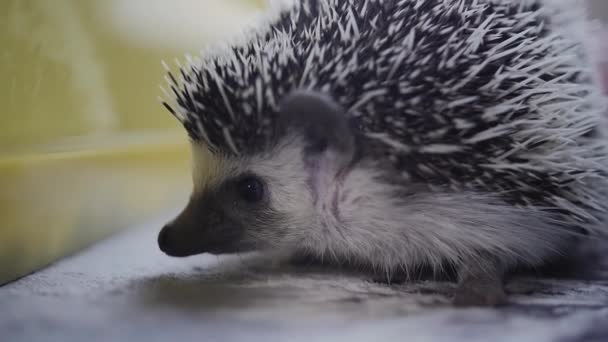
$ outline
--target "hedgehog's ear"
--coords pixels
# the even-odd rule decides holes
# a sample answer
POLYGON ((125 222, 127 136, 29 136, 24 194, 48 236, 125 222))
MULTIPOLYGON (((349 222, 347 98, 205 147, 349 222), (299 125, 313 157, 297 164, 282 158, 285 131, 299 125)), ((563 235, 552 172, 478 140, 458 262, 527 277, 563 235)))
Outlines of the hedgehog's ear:
POLYGON ((346 111, 338 104, 327 96, 322 94, 308 91, 296 91, 287 96, 280 105, 279 122, 279 131, 284 134, 290 132, 298 132, 304 139, 305 151, 308 155, 319 156, 324 155, 331 150, 351 159, 355 152, 355 132, 346 111))

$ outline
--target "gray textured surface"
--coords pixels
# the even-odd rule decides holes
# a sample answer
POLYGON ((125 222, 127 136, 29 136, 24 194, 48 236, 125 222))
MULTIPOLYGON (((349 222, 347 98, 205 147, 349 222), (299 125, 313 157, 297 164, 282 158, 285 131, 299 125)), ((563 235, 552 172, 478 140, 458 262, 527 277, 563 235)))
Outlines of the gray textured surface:
POLYGON ((452 310, 445 295, 454 285, 427 281, 389 286, 370 282, 365 278, 351 274, 336 274, 330 271, 294 269, 278 272, 267 262, 260 258, 199 256, 186 259, 170 259, 156 249, 156 232, 161 223, 154 222, 101 243, 79 254, 0 289, 0 332, 2 341, 89 341, 106 340, 137 341, 174 340, 183 341, 246 340, 250 341, 297 340, 359 341, 392 339, 414 341, 608 341, 608 283, 603 260, 593 259, 601 271, 588 279, 517 279, 507 285, 515 305, 501 310, 482 309, 452 310))

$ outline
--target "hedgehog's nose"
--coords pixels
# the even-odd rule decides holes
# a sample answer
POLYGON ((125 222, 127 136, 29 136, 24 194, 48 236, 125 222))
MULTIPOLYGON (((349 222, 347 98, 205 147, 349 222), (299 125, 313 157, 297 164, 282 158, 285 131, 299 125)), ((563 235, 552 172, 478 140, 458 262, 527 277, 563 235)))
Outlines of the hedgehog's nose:
POLYGON ((165 226, 160 232, 158 236, 158 245, 161 251, 162 251, 167 254, 171 254, 169 252, 170 248, 169 237, 169 226, 165 226))

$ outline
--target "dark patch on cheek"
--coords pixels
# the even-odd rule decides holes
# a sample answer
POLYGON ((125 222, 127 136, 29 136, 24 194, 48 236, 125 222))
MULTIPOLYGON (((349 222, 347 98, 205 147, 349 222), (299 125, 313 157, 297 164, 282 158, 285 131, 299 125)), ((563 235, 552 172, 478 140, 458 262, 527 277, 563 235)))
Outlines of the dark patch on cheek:
POLYGON ((210 209, 203 210, 198 220, 197 234, 199 242, 206 252, 216 254, 233 253, 242 251, 246 248, 243 246, 243 238, 247 229, 245 221, 234 215, 233 209, 225 208, 218 205, 210 204, 210 209))
POLYGON ((162 251, 171 256, 186 256, 204 253, 212 253, 216 254, 240 252, 240 245, 245 227, 238 220, 234 220, 227 211, 219 205, 223 199, 216 196, 207 195, 203 197, 193 197, 183 211, 171 222, 162 229, 158 237, 158 245, 162 251))
POLYGON ((214 254, 220 254, 240 252, 250 249, 243 240, 245 227, 243 225, 230 221, 211 227, 208 232, 206 232, 204 239, 204 244, 208 252, 214 254))
POLYGON ((224 222, 225 218, 223 214, 219 211, 212 211, 207 217, 206 224, 210 227, 216 227, 220 225, 224 222))

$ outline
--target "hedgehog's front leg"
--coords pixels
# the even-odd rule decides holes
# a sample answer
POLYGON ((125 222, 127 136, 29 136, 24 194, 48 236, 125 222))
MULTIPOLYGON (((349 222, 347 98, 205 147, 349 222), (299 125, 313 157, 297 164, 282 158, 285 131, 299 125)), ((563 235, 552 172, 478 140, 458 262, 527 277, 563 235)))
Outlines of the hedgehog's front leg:
POLYGON ((508 301, 507 296, 504 290, 504 281, 505 269, 499 262, 487 262, 483 264, 469 265, 464 265, 459 269, 458 278, 458 286, 455 293, 453 301, 454 305, 463 307, 476 306, 497 306, 506 305, 508 301))

